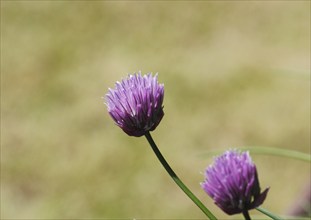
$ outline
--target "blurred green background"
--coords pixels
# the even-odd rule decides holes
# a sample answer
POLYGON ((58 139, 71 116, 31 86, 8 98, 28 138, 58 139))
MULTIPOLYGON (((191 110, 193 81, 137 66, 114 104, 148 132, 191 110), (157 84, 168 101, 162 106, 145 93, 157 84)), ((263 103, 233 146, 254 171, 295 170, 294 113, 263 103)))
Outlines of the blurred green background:
MULTIPOLYGON (((115 82, 130 73, 139 71, 159 73, 159 81, 165 84, 164 117, 160 125, 152 134, 162 152, 176 172, 189 188, 221 219, 241 219, 241 215, 227 216, 217 208, 200 187, 205 167, 213 161, 211 157, 201 157, 204 152, 214 149, 225 149, 237 146, 270 146, 310 153, 310 1, 213 1, 177 2, 152 1, 1 1, 1 215, 2 219, 111 218, 176 218, 193 219, 204 218, 203 214, 179 189, 160 165, 144 138, 129 137, 117 127, 109 116, 101 98, 115 82)), ((272 187, 263 206, 276 213, 287 214, 291 206, 299 201, 304 189, 310 181, 310 164, 299 161, 271 156, 253 155, 258 171, 262 188, 272 187)), ((260 216, 257 211, 252 211, 252 215, 260 216)))

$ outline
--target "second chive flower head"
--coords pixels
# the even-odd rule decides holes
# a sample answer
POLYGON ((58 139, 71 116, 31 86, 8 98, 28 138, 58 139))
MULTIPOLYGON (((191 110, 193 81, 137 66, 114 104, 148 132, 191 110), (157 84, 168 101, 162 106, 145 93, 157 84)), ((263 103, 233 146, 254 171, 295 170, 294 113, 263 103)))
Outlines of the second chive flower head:
POLYGON ((222 155, 216 158, 214 164, 208 167, 205 173, 206 177, 205 181, 201 185, 202 187, 210 197, 212 197, 216 205, 220 207, 223 211, 230 215, 240 213, 257 207, 262 204, 265 199, 269 189, 264 190, 264 192, 260 193, 260 188, 256 166, 253 162, 248 152, 240 152, 236 150, 229 150, 222 155))
POLYGON ((164 115, 162 103, 164 98, 164 84, 158 84, 157 75, 154 76, 150 73, 142 76, 140 72, 137 74, 129 74, 127 78, 122 80, 121 82, 117 82, 114 89, 110 89, 105 98, 108 111, 111 116, 116 123, 123 131, 129 135, 138 137, 143 135, 150 131, 154 130, 157 127, 164 115))

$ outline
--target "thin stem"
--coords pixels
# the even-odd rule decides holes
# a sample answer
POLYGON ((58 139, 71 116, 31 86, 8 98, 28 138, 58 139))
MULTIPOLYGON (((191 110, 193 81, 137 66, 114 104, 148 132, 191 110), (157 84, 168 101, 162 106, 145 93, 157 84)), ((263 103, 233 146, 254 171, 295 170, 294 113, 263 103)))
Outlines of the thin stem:
POLYGON ((262 213, 266 215, 274 220, 282 220, 281 217, 278 216, 263 208, 259 207, 255 208, 262 213))
POLYGON ((186 186, 178 177, 167 162, 159 150, 154 141, 150 133, 148 131, 145 135, 151 147, 159 160, 165 169, 171 177, 175 182, 184 192, 205 214, 210 220, 216 220, 216 218, 203 204, 186 186))
MULTIPOLYGON (((311 158, 310 154, 305 153, 293 150, 286 149, 280 148, 271 147, 259 146, 247 146, 243 147, 238 147, 238 149, 245 150, 249 150, 253 155, 254 153, 256 154, 271 155, 276 156, 290 158, 295 159, 307 162, 311 162, 311 158)), ((202 154, 205 155, 209 156, 211 155, 215 155, 220 153, 224 151, 222 150, 213 150, 202 154)))
POLYGON ((249 213, 247 209, 244 209, 243 212, 242 212, 245 219, 246 220, 251 220, 249 213))

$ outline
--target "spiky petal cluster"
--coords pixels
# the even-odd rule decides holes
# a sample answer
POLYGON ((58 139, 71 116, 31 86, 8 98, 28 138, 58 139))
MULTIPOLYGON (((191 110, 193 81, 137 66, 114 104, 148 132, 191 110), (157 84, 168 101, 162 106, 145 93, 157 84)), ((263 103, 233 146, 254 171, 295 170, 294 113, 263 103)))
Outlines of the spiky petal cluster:
POLYGON ((129 74, 128 77, 120 82, 116 82, 115 89, 109 89, 109 91, 106 95, 106 103, 109 113, 118 126, 129 135, 138 137, 144 135, 146 132, 154 130, 158 125, 164 115, 162 103, 164 98, 164 85, 158 83, 157 74, 153 77, 151 73, 142 76, 140 71, 138 74, 129 74))
POLYGON ((214 200, 215 204, 219 207, 226 213, 230 215, 240 213, 257 207, 262 204, 265 199, 269 189, 267 188, 264 192, 260 193, 260 187, 256 167, 251 158, 248 152, 242 152, 235 150, 230 150, 215 159, 214 164, 208 167, 205 173, 205 181, 201 185, 207 194, 214 200))

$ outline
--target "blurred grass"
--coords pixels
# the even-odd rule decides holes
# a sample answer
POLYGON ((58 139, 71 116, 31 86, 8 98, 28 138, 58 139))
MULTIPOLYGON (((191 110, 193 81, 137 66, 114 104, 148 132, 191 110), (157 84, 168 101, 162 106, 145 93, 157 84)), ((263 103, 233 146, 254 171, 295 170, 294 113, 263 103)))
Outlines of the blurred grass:
MULTIPOLYGON (((164 171, 149 148, 146 139, 128 137, 114 125, 108 114, 101 98, 114 83, 129 73, 141 70, 145 72, 159 72, 159 81, 165 84, 165 117, 153 135, 164 155, 181 178, 218 218, 238 219, 242 216, 225 216, 200 189, 199 183, 204 179, 202 173, 211 160, 198 157, 200 153, 210 149, 248 145, 271 146, 310 153, 310 1, 198 2, 73 1, 1 1, 1 219, 38 218, 204 218, 200 211, 175 185, 164 171)), ((286 215, 289 207, 299 199, 302 188, 310 182, 310 167, 307 163, 268 156, 253 155, 258 167, 262 187, 271 186, 270 192, 264 206, 274 212, 286 215)))

